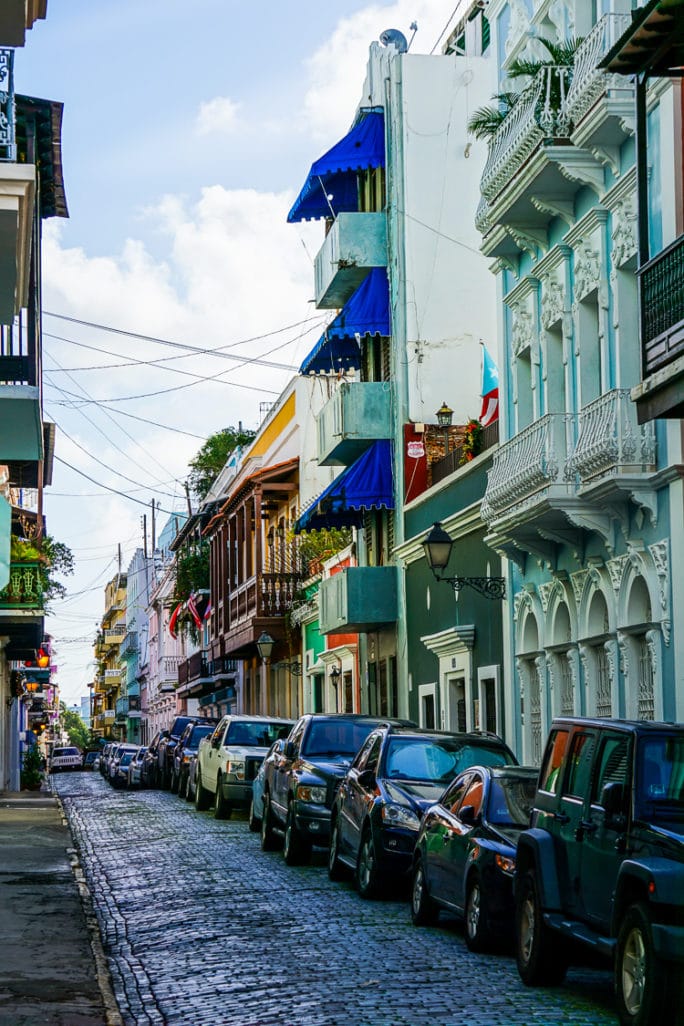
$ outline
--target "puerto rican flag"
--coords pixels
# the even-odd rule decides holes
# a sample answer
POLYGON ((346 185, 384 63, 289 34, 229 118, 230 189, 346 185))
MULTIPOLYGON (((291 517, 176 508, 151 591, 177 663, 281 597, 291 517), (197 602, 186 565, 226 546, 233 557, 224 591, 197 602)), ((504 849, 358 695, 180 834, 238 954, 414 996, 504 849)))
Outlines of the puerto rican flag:
POLYGON ((498 370, 495 363, 484 344, 482 344, 482 405, 479 420, 482 426, 486 426, 498 419, 499 411, 499 385, 498 370))

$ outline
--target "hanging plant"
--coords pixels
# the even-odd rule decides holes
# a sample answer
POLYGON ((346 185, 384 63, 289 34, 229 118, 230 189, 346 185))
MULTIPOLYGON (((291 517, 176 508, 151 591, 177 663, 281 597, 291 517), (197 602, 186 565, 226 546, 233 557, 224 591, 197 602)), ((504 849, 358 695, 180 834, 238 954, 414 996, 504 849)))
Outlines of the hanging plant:
POLYGON ((472 461, 479 452, 481 443, 482 425, 478 420, 471 418, 465 425, 463 434, 461 464, 472 461))

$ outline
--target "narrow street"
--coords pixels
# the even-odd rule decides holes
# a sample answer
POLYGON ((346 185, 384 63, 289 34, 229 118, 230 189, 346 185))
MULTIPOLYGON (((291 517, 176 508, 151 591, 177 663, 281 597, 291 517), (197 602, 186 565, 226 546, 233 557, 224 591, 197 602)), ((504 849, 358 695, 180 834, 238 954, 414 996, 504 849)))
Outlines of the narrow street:
POLYGON ((76 773, 51 778, 66 812, 96 909, 120 1011, 127 1026, 371 1026, 447 1026, 466 1023, 470 1026, 593 1026, 616 1023, 610 973, 590 970, 571 970, 563 987, 551 990, 528 990, 521 984, 511 956, 477 956, 467 951, 458 922, 444 920, 439 928, 417 929, 411 924, 408 904, 401 901, 363 902, 350 885, 329 883, 322 852, 310 867, 287 868, 279 853, 265 854, 242 814, 222 822, 167 793, 114 791, 97 773, 76 773))

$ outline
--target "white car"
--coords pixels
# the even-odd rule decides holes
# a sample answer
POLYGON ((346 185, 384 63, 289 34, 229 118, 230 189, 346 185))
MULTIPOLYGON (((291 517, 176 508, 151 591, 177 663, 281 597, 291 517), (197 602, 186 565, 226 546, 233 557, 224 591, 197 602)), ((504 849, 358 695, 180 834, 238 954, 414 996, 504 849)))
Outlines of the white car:
POLYGON ((55 747, 52 752, 50 759, 50 772, 54 773, 64 770, 78 770, 82 768, 83 758, 81 751, 75 747, 55 747))

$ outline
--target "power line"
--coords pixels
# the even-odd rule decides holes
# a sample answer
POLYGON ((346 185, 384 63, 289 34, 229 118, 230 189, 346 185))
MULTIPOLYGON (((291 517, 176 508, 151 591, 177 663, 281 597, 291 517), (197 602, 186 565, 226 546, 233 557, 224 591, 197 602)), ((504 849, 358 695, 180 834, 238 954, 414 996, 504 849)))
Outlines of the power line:
MULTIPOLYGON (((108 492, 115 494, 145 507, 149 509, 149 503, 142 500, 136 499, 133 495, 121 491, 96 480, 87 474, 61 458, 55 455, 54 460, 67 467, 73 471, 99 487, 103 488, 108 492)), ((164 509, 160 507, 156 507, 160 512, 172 515, 178 511, 164 509)), ((155 491, 151 487, 148 491, 155 491)))

